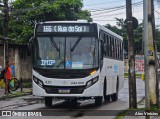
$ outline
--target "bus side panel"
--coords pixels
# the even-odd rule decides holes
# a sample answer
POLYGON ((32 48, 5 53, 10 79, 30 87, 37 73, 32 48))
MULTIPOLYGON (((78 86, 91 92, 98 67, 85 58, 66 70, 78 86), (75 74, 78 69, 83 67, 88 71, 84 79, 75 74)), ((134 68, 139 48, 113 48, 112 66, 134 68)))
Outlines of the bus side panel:
POLYGON ((122 87, 123 89, 124 81, 124 65, 123 61, 119 60, 112 59, 108 58, 104 58, 103 61, 103 66, 101 70, 101 76, 104 80, 106 77, 106 94, 109 95, 115 93, 116 93, 116 89, 117 79, 118 77, 119 83, 119 91, 122 87))
POLYGON ((112 86, 111 83, 112 85, 112 73, 111 66, 112 68, 111 63, 111 59, 105 58, 103 60, 103 65, 101 71, 101 77, 104 79, 106 79, 106 95, 108 95, 112 93, 112 88, 111 90, 112 86))
POLYGON ((119 66, 119 90, 123 88, 124 86, 124 61, 120 61, 119 66))
POLYGON ((112 62, 113 66, 113 72, 114 76, 113 74, 114 79, 112 83, 113 83, 113 87, 115 88, 112 88, 112 94, 115 93, 116 93, 117 87, 117 82, 118 84, 118 90, 122 89, 124 85, 124 62, 120 60, 114 60, 113 64, 112 62))

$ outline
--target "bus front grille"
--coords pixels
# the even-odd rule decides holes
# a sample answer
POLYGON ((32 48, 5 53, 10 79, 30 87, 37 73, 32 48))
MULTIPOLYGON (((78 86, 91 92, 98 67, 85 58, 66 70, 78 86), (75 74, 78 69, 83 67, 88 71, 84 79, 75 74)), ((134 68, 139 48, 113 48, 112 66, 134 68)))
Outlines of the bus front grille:
POLYGON ((44 86, 44 88, 46 92, 46 93, 51 94, 82 94, 85 89, 86 86, 44 86), (60 90, 65 90, 63 92, 60 90))

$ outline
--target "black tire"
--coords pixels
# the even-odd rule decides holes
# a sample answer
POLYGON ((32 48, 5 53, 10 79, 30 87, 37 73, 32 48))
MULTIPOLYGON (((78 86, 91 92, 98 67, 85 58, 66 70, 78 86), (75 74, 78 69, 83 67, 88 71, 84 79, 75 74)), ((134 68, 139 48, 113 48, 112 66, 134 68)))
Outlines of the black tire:
POLYGON ((77 99, 71 99, 70 102, 76 104, 78 102, 77 99))
POLYGON ((13 78, 9 83, 8 87, 9 85, 9 90, 14 91, 16 91, 19 87, 20 83, 18 79, 17 78, 13 78), (14 80, 14 85, 11 85, 11 81, 14 80))
POLYGON ((97 96, 99 97, 95 97, 95 106, 101 106, 102 104, 103 97, 101 96, 97 96))
POLYGON ((113 101, 117 101, 118 100, 118 96, 117 93, 115 93, 111 95, 112 102, 113 101))
POLYGON ((104 84, 103 93, 104 99, 106 102, 110 101, 110 96, 108 95, 106 95, 106 81, 105 79, 104 84))
POLYGON ((110 96, 108 95, 107 94, 104 98, 106 102, 109 102, 110 100, 110 96))
POLYGON ((66 102, 72 106, 76 106, 78 104, 78 100, 76 99, 67 99, 66 102))
POLYGON ((71 106, 77 106, 78 102, 78 100, 76 99, 72 99, 70 100, 71 106))
POLYGON ((118 93, 119 83, 117 79, 116 92, 117 93, 112 94, 111 97, 112 101, 117 101, 118 99, 118 93))
POLYGON ((46 97, 44 98, 45 104, 45 106, 48 107, 52 107, 52 98, 50 97, 46 97))

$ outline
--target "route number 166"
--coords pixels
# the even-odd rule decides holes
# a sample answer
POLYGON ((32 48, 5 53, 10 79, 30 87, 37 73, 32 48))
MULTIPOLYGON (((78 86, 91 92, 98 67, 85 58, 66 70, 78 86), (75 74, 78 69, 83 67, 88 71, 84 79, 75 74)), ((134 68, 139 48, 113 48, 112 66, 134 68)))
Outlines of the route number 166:
POLYGON ((52 32, 52 27, 50 26, 43 26, 43 32, 52 32))

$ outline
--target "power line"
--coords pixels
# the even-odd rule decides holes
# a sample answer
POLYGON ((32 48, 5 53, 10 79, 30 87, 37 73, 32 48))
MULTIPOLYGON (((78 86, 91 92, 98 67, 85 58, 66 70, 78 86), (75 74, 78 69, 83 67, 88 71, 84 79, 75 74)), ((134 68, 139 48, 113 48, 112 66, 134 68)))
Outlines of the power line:
POLYGON ((106 2, 94 4, 88 5, 84 5, 87 6, 93 6, 103 4, 108 3, 106 4, 111 3, 113 3, 122 1, 123 0, 118 0, 118 1, 106 2))
MULTIPOLYGON (((103 19, 92 19, 95 21, 118 21, 116 20, 112 20, 114 19, 109 20, 103 19)), ((143 19, 136 19, 139 20, 143 21, 143 19)), ((160 19, 160 18, 154 18, 156 19, 160 19)), ((160 24, 159 23, 159 25, 160 25, 160 24)))
POLYGON ((118 7, 114 9, 109 10, 111 11, 106 11, 95 13, 97 14, 93 14, 91 15, 96 15, 94 16, 101 14, 111 12, 115 11, 126 8, 124 7, 118 7))
POLYGON ((109 17, 117 15, 120 15, 124 13, 125 11, 124 12, 120 12, 115 14, 111 14, 103 15, 105 14, 97 16, 91 16, 94 17, 99 17, 97 18, 105 17, 109 16, 109 17))
MULTIPOLYGON (((113 14, 105 14, 107 15, 103 14, 99 14, 98 16, 96 15, 97 16, 91 15, 94 17, 98 17, 98 18, 102 17, 111 16, 119 15, 126 14, 126 11, 122 11, 124 12, 121 12, 113 14)), ((143 12, 140 10, 136 11, 134 12, 143 12)), ((108 12, 107 11, 107 13, 108 13, 108 12)))
MULTIPOLYGON (((117 8, 126 7, 126 5, 122 5, 122 6, 113 7, 109 8, 95 9, 88 9, 88 11, 93 12, 101 11, 114 9, 117 8)), ((139 1, 141 2, 134 3, 131 5, 143 4, 143 1, 139 1)))
MULTIPOLYGON (((108 11, 105 11, 94 14, 91 15, 93 16, 99 16, 99 15, 108 13, 112 12, 123 9, 126 7, 122 7, 120 8, 116 8, 112 10, 108 11)), ((136 6, 143 5, 141 4, 143 3, 139 4, 134 5, 136 6)))
MULTIPOLYGON (((118 21, 116 20, 112 20, 114 19, 109 20, 101 19, 92 19, 95 21, 118 21)), ((138 19, 136 20, 141 20, 142 21, 144 19, 138 19)))
MULTIPOLYGON (((111 16, 120 15, 126 12, 124 11, 125 12, 120 12, 113 14, 105 14, 107 15, 103 14, 99 14, 98 18, 99 17, 104 16, 102 17, 107 16, 111 16)), ((95 17, 96 16, 92 15, 93 16, 95 17)), ((108 12, 107 11, 107 13, 108 13, 108 12)))

